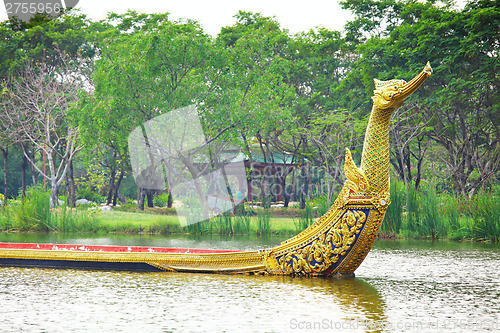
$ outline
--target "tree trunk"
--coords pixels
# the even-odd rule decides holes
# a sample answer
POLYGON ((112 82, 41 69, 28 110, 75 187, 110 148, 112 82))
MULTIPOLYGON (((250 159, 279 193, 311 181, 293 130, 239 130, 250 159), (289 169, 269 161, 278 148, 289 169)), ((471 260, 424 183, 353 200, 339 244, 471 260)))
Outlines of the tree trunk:
POLYGON ((4 177, 4 190, 3 192, 4 196, 4 200, 3 205, 6 206, 8 199, 8 178, 7 174, 8 154, 8 148, 0 148, 0 149, 2 152, 3 157, 4 161, 4 173, 3 171, 4 177))
POLYGON ((408 181, 407 174, 404 169, 404 160, 403 153, 402 149, 397 148, 398 152, 398 157, 399 163, 402 167, 401 173, 403 177, 402 181, 403 180, 405 188, 405 206, 408 213, 409 213, 410 209, 409 204, 409 186, 408 181))
POLYGON ((296 197, 295 193, 296 187, 296 168, 293 168, 292 175, 292 182, 291 186, 290 201, 296 201, 296 197))
MULTIPOLYGON (((36 177, 36 171, 34 167, 31 163, 28 163, 29 169, 31 174, 32 182, 32 186, 34 190, 36 187, 37 182, 36 177)), ((23 144, 22 148, 25 153, 24 155, 22 156, 26 158, 25 154, 28 154, 29 154, 30 157, 30 158, 33 162, 35 159, 35 154, 33 150, 31 154, 30 154, 29 153, 29 149, 26 149, 23 144)))
POLYGON ((57 180, 56 182, 54 176, 51 181, 51 188, 50 203, 50 207, 52 208, 56 208, 58 205, 58 193, 59 187, 57 183, 57 180))
POLYGON ((305 207, 306 186, 305 168, 303 167, 301 168, 300 177, 300 181, 301 179, 300 186, 300 196, 299 209, 304 209, 305 207))
POLYGON ((300 210, 305 208, 306 200, 307 195, 308 197, 309 191, 310 177, 310 173, 307 165, 303 165, 301 168, 300 177, 301 181, 300 188, 300 201, 299 206, 300 210))
POLYGON ((406 171, 407 175, 408 183, 412 183, 411 167, 410 150, 408 146, 406 146, 403 150, 403 156, 406 167, 406 171))
MULTIPOLYGON (((53 151, 52 149, 48 149, 46 158, 47 158, 49 166, 50 174, 51 187, 50 206, 52 208, 56 208, 58 205, 58 197, 59 185, 56 176, 56 170, 55 165, 54 156, 52 155, 53 151)), ((62 175, 63 178, 66 175, 62 175)))
POLYGON ((110 205, 112 201, 112 199, 114 192, 116 171, 115 168, 111 167, 110 166, 111 174, 109 180, 109 185, 107 197, 106 202, 107 205, 110 205))
POLYGON ((284 207, 288 207, 290 199, 290 196, 288 192, 286 181, 286 179, 290 173, 290 168, 286 168, 286 170, 285 174, 283 178, 283 184, 282 182, 283 189, 284 207))
POLYGON ((147 190, 146 192, 147 200, 147 204, 149 208, 153 208, 154 207, 153 198, 154 197, 153 190, 147 190))
POLYGON ((24 200, 26 193, 26 169, 28 162, 26 157, 23 153, 22 155, 21 171, 22 181, 22 197, 24 200))
POLYGON ((144 205, 145 195, 145 191, 142 187, 138 189, 139 193, 138 194, 138 204, 139 210, 144 211, 144 205))
POLYGON ((305 138, 303 138, 302 153, 302 158, 300 171, 299 176, 301 181, 300 184, 300 189, 299 194, 300 196, 299 209, 304 209, 305 207, 306 184, 307 175, 306 177, 305 173, 305 160, 304 158, 306 150, 306 143, 305 138))
POLYGON ((74 208, 76 204, 76 193, 74 177, 74 173, 73 164, 71 160, 69 163, 68 173, 68 177, 67 177, 69 182, 68 191, 68 201, 69 206, 74 208))
POLYGON ((113 199, 113 206, 116 206, 117 204, 118 195, 119 189, 120 186, 124 176, 124 169, 122 166, 118 180, 116 181, 114 194, 113 199))
POLYGON ((167 206, 168 208, 172 208, 173 202, 173 196, 171 190, 170 192, 170 188, 167 189, 168 193, 168 199, 167 206))
POLYGON ((119 201, 120 199, 121 204, 126 204, 127 202, 125 198, 126 197, 123 197, 119 191, 119 188, 117 191, 117 197, 119 201))

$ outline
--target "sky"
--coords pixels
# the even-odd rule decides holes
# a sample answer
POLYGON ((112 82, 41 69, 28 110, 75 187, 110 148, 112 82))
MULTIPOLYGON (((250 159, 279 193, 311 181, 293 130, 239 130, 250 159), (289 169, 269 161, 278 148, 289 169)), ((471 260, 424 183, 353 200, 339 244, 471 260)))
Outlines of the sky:
MULTIPOLYGON (((214 36, 220 32, 221 27, 233 25, 235 21, 234 15, 240 10, 258 12, 266 16, 275 16, 283 28, 288 29, 290 33, 296 33, 302 31, 306 31, 319 26, 332 30, 341 30, 346 22, 352 17, 348 11, 342 10, 336 0, 310 0, 306 1, 280 0, 250 0, 246 1, 208 0, 141 0, 137 1, 127 0, 80 0, 76 7, 86 14, 93 20, 97 20, 105 18, 107 12, 123 13, 130 9, 140 12, 149 13, 170 13, 172 19, 187 18, 200 22, 206 32, 214 36)), ((0 8, 0 22, 7 19, 5 6, 0 8)))

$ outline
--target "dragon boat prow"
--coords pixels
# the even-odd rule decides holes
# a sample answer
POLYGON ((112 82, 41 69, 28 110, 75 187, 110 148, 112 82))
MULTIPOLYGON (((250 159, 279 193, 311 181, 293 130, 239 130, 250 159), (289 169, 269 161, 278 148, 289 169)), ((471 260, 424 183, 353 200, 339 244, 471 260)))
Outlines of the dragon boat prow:
POLYGON ((390 200, 389 185, 389 123, 393 112, 431 75, 432 70, 428 62, 422 71, 410 81, 398 80, 380 81, 375 79, 375 88, 372 109, 366 132, 360 168, 356 167, 349 150, 347 148, 344 168, 346 181, 339 195, 328 212, 304 231, 273 248, 256 251, 232 251, 135 247, 127 247, 37 244, 0 243, 0 266, 16 266, 61 268, 66 267, 96 269, 155 270, 178 272, 272 274, 291 275, 330 275, 352 276, 370 250, 377 236, 390 200))

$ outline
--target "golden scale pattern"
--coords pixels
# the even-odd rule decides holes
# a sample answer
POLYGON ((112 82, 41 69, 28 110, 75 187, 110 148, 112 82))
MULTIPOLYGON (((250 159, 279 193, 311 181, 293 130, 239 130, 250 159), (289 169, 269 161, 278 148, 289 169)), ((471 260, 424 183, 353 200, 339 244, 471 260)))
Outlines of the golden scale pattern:
POLYGON ((370 250, 377 236, 387 208, 390 203, 389 188, 389 122, 394 110, 429 77, 432 70, 428 63, 423 71, 408 84, 401 80, 381 81, 375 80, 374 103, 366 133, 360 169, 355 166, 350 151, 346 149, 345 167, 346 181, 338 197, 328 212, 305 230, 274 248, 268 250, 213 254, 184 254, 87 252, 67 251, 0 250, 0 258, 11 258, 116 262, 142 262, 166 271, 230 273, 277 274, 327 275, 338 274, 351 275, 360 265, 370 250))

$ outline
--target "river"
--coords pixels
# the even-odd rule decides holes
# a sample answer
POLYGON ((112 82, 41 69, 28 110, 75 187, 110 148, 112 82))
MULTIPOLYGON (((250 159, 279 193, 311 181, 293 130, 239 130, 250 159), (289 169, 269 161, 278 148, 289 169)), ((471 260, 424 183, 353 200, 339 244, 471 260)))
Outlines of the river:
MULTIPOLYGON (((0 267, 0 332, 291 332, 496 332, 500 330, 500 246, 492 244, 446 242, 378 240, 353 279, 341 279, 265 276, 244 276, 174 273, 144 273, 0 267)), ((129 245, 249 250, 270 247, 279 243, 281 238, 203 236, 199 237, 177 235, 172 237, 103 235, 66 235, 0 234, 0 242, 35 242, 100 245, 129 245)))

